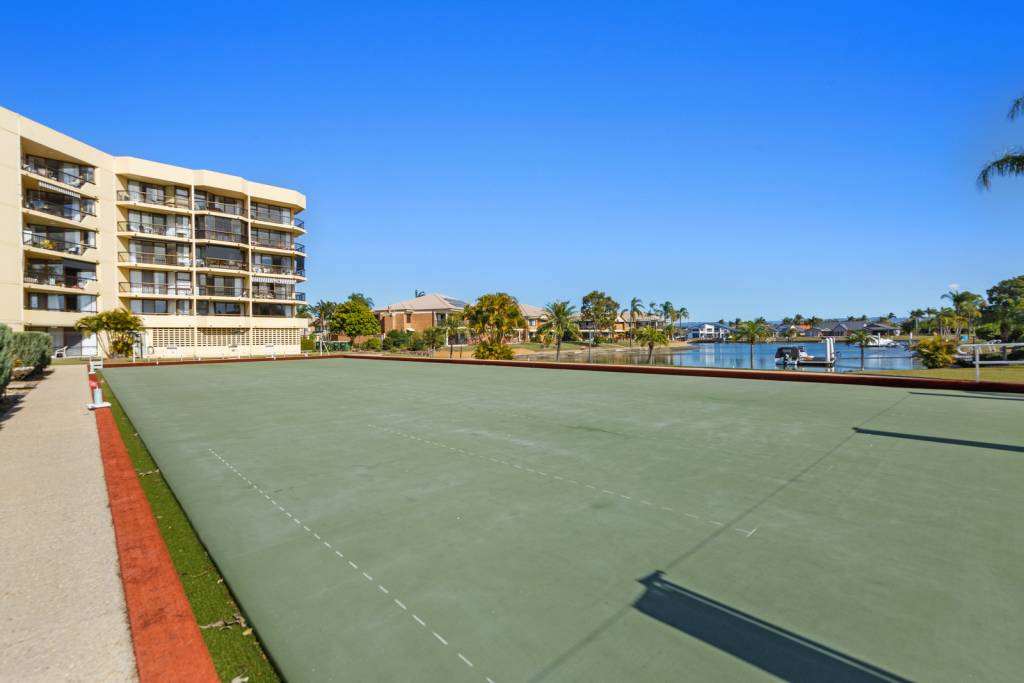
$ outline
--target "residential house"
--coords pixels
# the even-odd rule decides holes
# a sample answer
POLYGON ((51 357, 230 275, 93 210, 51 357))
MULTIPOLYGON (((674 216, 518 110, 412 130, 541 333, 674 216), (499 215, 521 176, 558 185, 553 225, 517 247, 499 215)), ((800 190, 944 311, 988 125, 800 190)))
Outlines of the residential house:
POLYGON ((901 333, 900 328, 868 320, 861 320, 859 321, 844 321, 838 322, 830 321, 823 323, 822 336, 837 337, 846 337, 849 333, 861 330, 865 330, 871 334, 882 337, 893 337, 901 333))
POLYGON ((718 323, 695 323, 686 326, 688 338, 701 341, 723 341, 732 333, 732 329, 726 325, 718 323))
POLYGON ((422 332, 428 328, 442 326, 449 315, 463 311, 468 304, 461 300, 439 293, 429 293, 412 299, 391 304, 373 310, 381 323, 381 327, 384 334, 392 330, 422 332))

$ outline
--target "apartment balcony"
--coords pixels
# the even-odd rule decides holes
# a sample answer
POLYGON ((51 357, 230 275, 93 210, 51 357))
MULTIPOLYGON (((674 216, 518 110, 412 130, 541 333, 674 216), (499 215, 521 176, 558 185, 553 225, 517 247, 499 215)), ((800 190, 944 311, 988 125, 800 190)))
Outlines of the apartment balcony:
POLYGON ((66 204, 38 197, 34 197, 30 195, 23 200, 23 204, 24 208, 51 216, 75 222, 80 222, 87 217, 96 215, 92 212, 86 211, 66 204))
POLYGON ((87 286, 98 281, 95 276, 78 276, 40 272, 26 271, 23 276, 23 283, 30 288, 34 287, 57 288, 64 289, 85 290, 87 286))
POLYGON ((88 249, 96 249, 93 245, 77 242, 72 242, 40 235, 32 234, 23 234, 23 244, 27 247, 77 256, 82 255, 88 249))
POLYGON ((193 207, 194 211, 217 212, 237 216, 244 216, 244 207, 241 202, 237 203, 229 203, 217 200, 212 200, 196 197, 193 201, 193 207))
POLYGON ((288 291, 283 291, 259 288, 255 288, 252 293, 252 299, 285 301, 306 301, 306 294, 302 292, 288 291))
POLYGON ((248 242, 245 235, 238 233, 202 228, 197 228, 195 232, 195 238, 198 240, 205 240, 225 242, 244 245, 248 242))
POLYGON ((248 270, 248 265, 245 261, 239 260, 207 257, 205 258, 196 258, 196 268, 231 270, 239 270, 244 271, 248 270))
POLYGON ((119 263, 127 265, 137 265, 166 267, 182 269, 191 267, 192 260, 187 257, 181 257, 176 254, 172 254, 149 252, 118 252, 118 259, 119 263))
POLYGON ((118 233, 130 233, 137 234, 182 240, 188 240, 191 236, 191 229, 187 227, 172 225, 165 225, 146 223, 134 221, 118 221, 118 233))
POLYGON ((190 206, 189 198, 150 192, 139 191, 117 190, 117 202, 128 202, 137 203, 166 208, 188 210, 190 206))
POLYGON ((239 287, 207 286, 201 285, 197 287, 198 292, 198 296, 203 297, 238 298, 247 298, 248 294, 248 290, 243 287, 239 287))
MULTIPOLYGON (((39 158, 32 158, 25 156, 22 160, 22 169, 35 175, 64 184, 77 189, 80 189, 87 184, 93 184, 93 180, 83 176, 42 163, 43 159, 39 158)), ((59 166, 59 162, 55 162, 54 166, 59 166)))
POLYGON ((195 289, 189 284, 178 284, 174 283, 170 284, 150 283, 128 282, 119 282, 119 292, 123 294, 147 296, 152 295, 184 297, 191 297, 195 289))
POLYGON ((278 225, 284 225, 300 229, 304 229, 304 221, 287 213, 263 209, 251 208, 249 214, 251 219, 267 223, 272 223, 278 225))
POLYGON ((304 245, 298 242, 287 240, 253 236, 250 240, 250 244, 256 247, 281 250, 286 251, 292 251, 300 253, 305 253, 306 249, 304 245))
POLYGON ((300 268, 267 264, 252 264, 252 273, 285 275, 305 277, 304 269, 300 268))

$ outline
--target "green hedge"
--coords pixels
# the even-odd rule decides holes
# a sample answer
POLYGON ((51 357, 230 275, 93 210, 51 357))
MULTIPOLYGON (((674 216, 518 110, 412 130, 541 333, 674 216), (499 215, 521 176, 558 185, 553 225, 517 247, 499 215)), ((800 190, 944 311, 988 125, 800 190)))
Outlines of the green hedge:
POLYGON ((25 331, 13 333, 12 354, 15 367, 33 366, 37 371, 49 365, 53 352, 53 344, 51 336, 45 332, 25 331))
POLYGON ((12 354, 13 334, 9 327, 0 322, 0 396, 4 392, 9 381, 13 362, 12 354))

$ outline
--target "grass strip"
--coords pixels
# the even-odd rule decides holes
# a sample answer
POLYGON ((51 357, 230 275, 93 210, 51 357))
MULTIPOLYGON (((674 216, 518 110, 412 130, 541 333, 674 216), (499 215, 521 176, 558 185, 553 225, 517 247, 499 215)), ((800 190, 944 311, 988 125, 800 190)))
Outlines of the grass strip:
POLYGON ((248 677, 249 683, 281 681, 279 676, 264 652, 252 628, 239 618, 241 610, 228 589, 223 578, 196 534, 187 517, 170 488, 159 472, 157 465, 109 386, 103 383, 105 399, 111 403, 114 418, 145 493, 199 626, 217 624, 200 630, 221 680, 231 681, 239 677, 248 677))
MULTIPOLYGON (((933 369, 883 371, 879 370, 857 372, 856 374, 920 377, 936 379, 975 380, 975 368, 971 367, 960 367, 933 369)), ((980 375, 983 381, 992 381, 1016 383, 1024 383, 1024 366, 982 366, 980 375)))

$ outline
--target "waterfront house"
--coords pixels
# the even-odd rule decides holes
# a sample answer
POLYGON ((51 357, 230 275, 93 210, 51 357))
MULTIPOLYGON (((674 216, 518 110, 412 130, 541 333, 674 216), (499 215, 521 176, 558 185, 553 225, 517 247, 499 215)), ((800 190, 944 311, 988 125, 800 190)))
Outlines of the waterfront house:
POLYGON ((448 315, 462 312, 467 306, 467 302, 439 293, 430 293, 407 300, 387 305, 373 310, 381 323, 381 329, 384 334, 392 330, 422 332, 429 328, 443 325, 448 315))
POLYGON ((723 341, 732 333, 732 329, 728 326, 720 323, 696 323, 687 326, 688 334, 688 339, 704 341, 723 341))
POLYGON ((861 320, 859 321, 847 321, 835 322, 831 321, 823 323, 821 336, 834 337, 844 337, 853 331, 865 330, 872 335, 883 337, 892 337, 900 334, 900 328, 868 320, 861 320))

